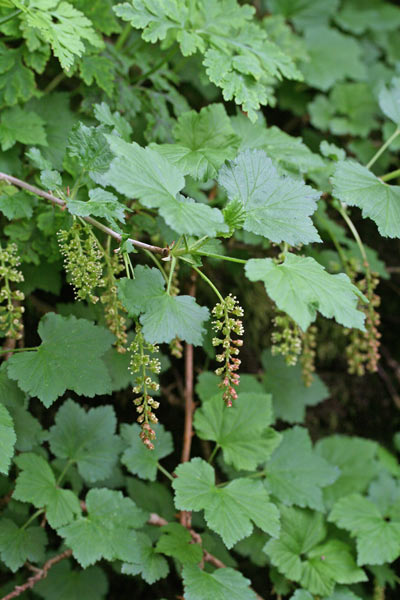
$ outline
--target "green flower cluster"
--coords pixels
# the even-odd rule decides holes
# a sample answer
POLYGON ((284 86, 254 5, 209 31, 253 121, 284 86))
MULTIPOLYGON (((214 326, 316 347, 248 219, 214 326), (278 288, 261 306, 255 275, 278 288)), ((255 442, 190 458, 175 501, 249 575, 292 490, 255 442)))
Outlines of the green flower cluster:
POLYGON ((150 355, 159 352, 158 346, 146 342, 141 331, 141 327, 137 323, 136 330, 136 336, 128 350, 132 353, 129 370, 133 375, 137 374, 132 392, 140 395, 133 401, 139 414, 137 421, 141 425, 142 429, 140 437, 147 448, 153 450, 154 446, 153 442, 156 437, 155 431, 150 424, 155 424, 159 421, 153 411, 159 407, 159 402, 152 397, 151 393, 159 390, 159 384, 152 377, 152 375, 159 375, 161 368, 160 359, 150 355))
POLYGON ((96 287, 105 287, 105 282, 102 276, 103 272, 103 253, 99 245, 99 243, 90 226, 75 221, 72 227, 68 230, 61 230, 57 233, 61 253, 64 259, 64 267, 69 276, 75 291, 76 299, 81 300, 87 299, 95 304, 99 300, 98 296, 94 293, 96 287))
POLYGON ((126 332, 127 328, 125 316, 126 312, 121 302, 118 297, 118 291, 115 276, 125 269, 121 263, 119 255, 115 254, 107 259, 107 271, 105 277, 105 291, 100 295, 100 300, 104 307, 105 320, 109 329, 116 337, 116 348, 119 353, 126 353, 127 336, 126 332))
POLYGON ((23 293, 17 289, 13 289, 10 284, 24 281, 23 275, 17 268, 20 264, 17 245, 14 243, 9 243, 4 250, 0 244, 0 331, 6 336, 17 340, 22 338, 23 332, 23 327, 22 316, 24 308, 21 304, 25 297, 23 293))
POLYGON ((232 406, 232 400, 237 399, 237 392, 233 386, 239 386, 240 377, 237 372, 240 366, 241 362, 237 356, 239 353, 239 347, 243 345, 243 339, 232 339, 232 332, 238 336, 242 336, 244 332, 242 321, 236 317, 242 317, 244 313, 236 298, 230 294, 213 308, 212 313, 216 320, 213 321, 213 329, 222 337, 214 337, 212 341, 213 346, 217 346, 222 345, 222 352, 216 356, 216 360, 225 364, 215 370, 216 375, 224 377, 219 385, 224 391, 223 398, 227 406, 232 406))
POLYGON ((285 358, 287 365, 294 366, 297 362, 298 356, 301 352, 302 348, 301 334, 300 329, 296 323, 287 315, 283 313, 278 313, 273 320, 274 326, 274 330, 271 336, 272 345, 271 350, 273 355, 282 354, 285 358))

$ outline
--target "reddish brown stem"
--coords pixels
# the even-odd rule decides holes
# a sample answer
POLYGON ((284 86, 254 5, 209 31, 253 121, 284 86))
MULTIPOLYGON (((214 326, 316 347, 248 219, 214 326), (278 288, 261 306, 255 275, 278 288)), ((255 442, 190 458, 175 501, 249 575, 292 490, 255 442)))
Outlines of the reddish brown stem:
MULTIPOLYGON (((67 204, 65 201, 26 182, 5 173, 0 172, 0 181, 2 180, 21 188, 46 199, 58 206, 63 210, 66 208, 67 204)), ((121 235, 90 216, 82 217, 85 221, 91 224, 113 238, 120 242, 123 239, 121 235)), ((134 239, 128 238, 128 241, 135 246, 156 253, 160 254, 165 258, 169 256, 169 247, 163 248, 151 245, 134 239)))
POLYGON ((25 584, 15 586, 14 590, 10 593, 3 597, 1 600, 10 600, 17 597, 26 591, 33 588, 35 584, 46 577, 50 568, 59 562, 68 557, 72 556, 72 550, 68 549, 62 553, 50 559, 44 564, 42 568, 38 569, 36 573, 27 580, 25 584))
POLYGON ((186 462, 190 460, 191 445, 193 434, 193 414, 194 410, 193 393, 193 345, 186 343, 185 352, 185 413, 184 434, 184 438, 181 458, 181 462, 186 462))

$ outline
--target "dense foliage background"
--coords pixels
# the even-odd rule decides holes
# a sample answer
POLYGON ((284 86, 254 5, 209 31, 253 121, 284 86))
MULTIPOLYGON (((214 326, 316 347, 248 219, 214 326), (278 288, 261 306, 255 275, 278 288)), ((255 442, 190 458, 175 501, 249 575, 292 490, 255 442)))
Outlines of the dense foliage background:
POLYGON ((400 391, 399 305, 400 171, 397 158, 400 145, 400 7, 378 0, 128 0, 0 0, 0 334, 3 344, 0 371, 0 598, 86 599, 293 600, 381 600, 399 597, 400 583, 396 567, 400 552, 400 391))

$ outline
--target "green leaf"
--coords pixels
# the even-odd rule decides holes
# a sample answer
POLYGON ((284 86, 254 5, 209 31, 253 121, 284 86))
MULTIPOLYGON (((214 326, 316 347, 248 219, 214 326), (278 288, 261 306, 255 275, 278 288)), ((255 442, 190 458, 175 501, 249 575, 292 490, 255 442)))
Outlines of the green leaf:
POLYGON ((386 2, 371 2, 368 0, 358 0, 354 2, 344 4, 341 9, 335 16, 335 20, 340 27, 355 34, 361 34, 368 30, 385 31, 393 30, 398 28, 400 24, 400 12, 399 8, 386 2))
POLYGON ((16 464, 21 470, 17 478, 16 484, 13 495, 14 499, 26 502, 30 502, 37 508, 45 507, 46 511, 46 517, 51 527, 56 528, 66 524, 72 521, 75 514, 80 514, 80 507, 78 497, 70 490, 65 490, 58 487, 53 471, 45 459, 32 453, 25 453, 18 456, 15 460, 16 464))
POLYGON ((7 475, 11 460, 14 454, 14 446, 16 442, 16 436, 13 421, 6 407, 0 404, 0 472, 7 475))
POLYGON ((0 519, 0 553, 2 560, 11 571, 15 572, 28 560, 35 563, 40 563, 44 560, 45 554, 45 547, 47 543, 47 536, 45 530, 41 527, 37 526, 25 528, 19 527, 12 521, 8 519, 0 519))
POLYGON ((93 216, 103 218, 110 223, 111 227, 119 228, 117 221, 121 223, 125 223, 125 213, 126 207, 120 203, 115 195, 101 188, 96 188, 88 191, 90 200, 84 201, 69 199, 67 204, 67 208, 70 213, 77 216, 93 216))
POLYGON ((321 241, 319 236, 311 221, 310 216, 316 209, 316 202, 320 194, 300 181, 279 176, 271 161, 262 150, 247 150, 239 155, 237 159, 228 166, 224 166, 219 173, 219 183, 226 189, 228 196, 231 201, 239 199, 243 206, 245 213, 244 229, 253 233, 259 234, 277 243, 285 241, 293 245, 310 242, 321 241))
POLYGON ((163 296, 165 288, 165 281, 160 270, 156 268, 151 268, 147 266, 137 265, 134 270, 134 279, 120 278, 117 283, 118 291, 118 296, 130 316, 136 316, 145 311, 147 306, 154 298, 163 296))
POLYGON ((358 206, 362 211, 363 217, 371 218, 376 224, 381 235, 389 238, 400 237, 400 186, 391 186, 383 182, 365 167, 353 161, 346 161, 338 163, 332 179, 334 194, 342 201, 351 206, 358 206))
MULTIPOLYGON (((94 115, 100 123, 108 126, 113 127, 113 131, 119 134, 125 141, 129 141, 130 135, 132 132, 132 128, 128 121, 118 112, 111 113, 110 107, 104 102, 98 104, 94 104, 94 115)), ((100 0, 101 2, 104 0, 100 0)))
POLYGON ((396 124, 397 127, 400 127, 400 78, 393 78, 391 82, 391 86, 392 87, 388 88, 384 85, 379 94, 379 105, 383 113, 396 124))
POLYGON ((318 375, 313 375, 313 380, 310 386, 305 386, 302 377, 302 372, 301 365, 288 366, 283 356, 273 356, 269 349, 263 351, 261 358, 262 364, 265 370, 265 374, 263 378, 263 384, 265 391, 272 395, 273 407, 274 414, 277 419, 281 419, 289 423, 300 423, 304 421, 307 406, 314 406, 329 397, 329 391, 318 375))
POLYGON ((256 600, 256 593, 249 587, 250 581, 243 576, 240 572, 228 567, 216 569, 213 573, 208 573, 197 566, 193 565, 185 565, 182 572, 184 586, 185 600, 209 600, 211 597, 214 600, 256 600))
POLYGON ((176 337, 195 345, 201 345, 204 331, 203 323, 209 319, 209 310, 205 307, 200 307, 192 296, 171 296, 164 291, 165 283, 163 277, 158 269, 139 266, 135 268, 135 278, 131 280, 124 278, 120 279, 118 284, 120 300, 127 310, 129 314, 135 316, 141 313, 140 321, 143 326, 143 334, 146 340, 151 343, 168 343, 176 337))
POLYGON ((202 324, 209 319, 209 310, 205 307, 200 307, 192 296, 170 296, 166 294, 149 302, 145 313, 141 316, 140 321, 143 326, 143 334, 146 340, 151 343, 168 343, 177 337, 189 343, 197 346, 202 344, 203 334, 206 332, 202 324))
POLYGON ((95 28, 108 35, 112 33, 121 33, 121 27, 117 19, 113 13, 113 0, 74 0, 74 6, 83 12, 90 20, 95 28))
POLYGON ((128 143, 114 135, 106 136, 112 151, 117 157, 112 162, 105 178, 109 184, 114 186, 120 193, 130 197, 134 196, 140 199, 143 205, 149 208, 154 208, 162 205, 163 201, 168 201, 171 197, 175 198, 176 194, 184 187, 185 183, 183 175, 180 171, 156 151, 148 147, 144 149, 136 143, 128 143))
POLYGON ((192 537, 189 531, 181 525, 177 523, 169 523, 161 528, 162 534, 156 545, 156 551, 175 558, 184 564, 197 564, 201 562, 203 556, 203 552, 201 546, 193 543, 192 537))
POLYGON ((184 174, 188 174, 197 179, 206 180, 215 177, 218 170, 225 161, 235 157, 239 143, 239 139, 233 129, 224 107, 222 104, 211 104, 201 109, 199 113, 195 111, 186 112, 180 116, 174 129, 175 144, 163 144, 155 148, 172 163, 180 168, 184 174))
POLYGON ((35 592, 40 596, 46 600, 51 600, 56 597, 60 600, 80 600, 83 598, 89 598, 92 600, 103 600, 106 596, 108 589, 108 581, 103 571, 97 566, 88 568, 84 570, 78 570, 72 569, 69 561, 64 560, 53 566, 48 572, 47 576, 35 585, 35 592))
POLYGON ((132 500, 123 496, 121 491, 105 489, 91 489, 86 496, 87 517, 82 516, 72 523, 57 530, 60 535, 65 538, 66 545, 71 548, 74 556, 81 566, 85 568, 102 558, 109 560, 128 560, 134 550, 135 534, 133 530, 142 526, 146 520, 147 516, 145 512, 138 508, 132 500))
POLYGON ((155 447, 153 451, 149 451, 144 445, 139 436, 141 429, 139 425, 135 423, 131 425, 123 424, 121 427, 121 435, 124 442, 128 446, 122 455, 121 461, 127 468, 132 473, 137 475, 143 479, 147 479, 155 482, 157 474, 157 466, 159 461, 173 452, 173 444, 171 432, 165 431, 164 426, 157 424, 153 427, 156 434, 155 447))
POLYGON ((251 534, 254 524, 274 537, 278 536, 279 528, 279 514, 275 505, 269 502, 269 497, 261 482, 243 478, 234 480, 224 487, 216 487, 214 470, 210 465, 200 458, 194 458, 189 462, 179 465, 175 471, 177 476, 172 483, 175 493, 175 504, 178 509, 185 510, 200 510, 204 509, 206 521, 209 527, 221 536, 226 546, 230 548, 239 540, 251 534))
MULTIPOLYGON (((34 73, 25 66, 22 60, 23 52, 22 48, 14 49, 0 43, 0 104, 2 107, 7 106, 12 106, 20 102, 25 102, 34 95, 36 90, 34 73)), ((21 130, 21 122, 19 127, 21 130)))
POLYGON ((311 86, 324 91, 330 89, 334 83, 350 77, 354 79, 364 79, 366 75, 366 68, 361 60, 362 54, 362 48, 355 39, 328 27, 314 27, 306 30, 304 40, 309 61, 301 62, 301 70, 307 83, 311 86), (332 48, 337 49, 332 54, 332 48))
POLYGON ((238 397, 231 408, 227 409, 220 394, 207 401, 195 414, 194 423, 197 435, 202 439, 215 441, 218 447, 222 448, 225 462, 238 470, 254 470, 260 463, 265 462, 281 440, 281 436, 270 427, 272 420, 272 414, 271 397, 265 394, 245 393, 239 393, 238 397))
POLYGON ((293 596, 291 596, 290 600, 313 600, 313 596, 307 591, 303 590, 296 590, 293 596))
POLYGON ((76 125, 78 120, 78 115, 70 110, 70 95, 65 92, 54 92, 56 93, 47 94, 40 98, 34 98, 27 104, 27 109, 32 110, 40 116, 45 122, 45 129, 47 138, 48 146, 41 148, 41 153, 45 160, 49 161, 51 166, 60 171, 63 169, 63 160, 68 142, 69 136, 74 125, 76 125), (62 122, 62 127, 59 126, 62 122))
POLYGON ((358 298, 366 300, 357 287, 353 285, 347 275, 342 273, 335 275, 328 274, 322 266, 313 259, 299 256, 288 253, 283 263, 277 264, 271 259, 250 259, 245 266, 246 275, 252 281, 262 280, 271 299, 277 304, 278 308, 286 312, 305 331, 315 319, 318 311, 327 318, 334 318, 339 323, 345 326, 364 330, 365 315, 357 309, 358 298))
POLYGON ((50 44, 54 54, 59 60, 62 68, 67 71, 72 65, 76 56, 81 56, 85 50, 85 40, 96 47, 103 47, 103 42, 93 28, 90 20, 86 18, 84 14, 65 1, 49 0, 36 2, 35 9, 25 6, 21 0, 14 0, 14 4, 24 12, 24 23, 29 27, 33 27, 37 35, 50 44))
POLYGON ((0 211, 10 220, 22 218, 31 218, 33 211, 33 197, 22 191, 18 191, 13 185, 8 185, 1 190, 0 201, 0 211))
POLYGON ((342 435, 333 435, 318 441, 315 448, 318 454, 340 469, 339 477, 330 485, 324 489, 324 500, 326 505, 331 508, 335 502, 342 497, 355 492, 364 492, 370 482, 378 472, 378 466, 376 460, 376 456, 377 446, 375 442, 354 436, 350 437, 342 435))
POLYGON ((265 481, 268 491, 285 504, 313 508, 317 510, 324 510, 322 489, 335 481, 339 474, 339 470, 317 454, 313 449, 309 435, 306 429, 297 426, 283 432, 282 441, 267 463, 266 468, 268 474, 265 481))
POLYGON ((111 386, 111 381, 100 357, 108 350, 113 342, 113 335, 105 329, 83 319, 77 319, 73 316, 65 317, 52 313, 48 313, 41 319, 38 330, 42 343, 36 351, 15 354, 8 361, 8 373, 10 378, 16 380, 20 388, 32 396, 37 396, 47 408, 61 395, 68 389, 75 391, 79 395, 91 396, 107 393, 111 386))
POLYGON ((70 157, 74 157, 78 162, 78 174, 82 171, 88 172, 91 178, 97 183, 102 183, 102 177, 108 170, 112 157, 111 153, 104 135, 101 130, 101 128, 89 127, 81 123, 79 123, 73 127, 68 139, 67 152, 70 157))
POLYGON ((43 170, 40 175, 40 180, 43 187, 51 191, 55 190, 58 187, 62 187, 62 180, 61 176, 59 172, 54 170, 43 170))
POLYGON ((338 83, 332 89, 328 97, 325 95, 317 95, 309 105, 310 119, 312 124, 315 127, 324 131, 330 131, 336 135, 352 134, 365 137, 371 131, 378 126, 377 118, 378 106, 369 84, 362 82, 358 83, 338 83))
POLYGON ((378 507, 370 500, 358 494, 352 494, 337 501, 328 518, 338 526, 349 531, 356 538, 358 561, 358 565, 371 564, 383 564, 395 560, 400 554, 400 519, 397 521, 385 520, 378 507))
POLYGON ((115 433, 117 422, 114 410, 110 405, 93 408, 87 411, 69 398, 59 409, 56 415, 55 424, 50 428, 48 438, 51 450, 56 457, 70 461, 76 464, 79 472, 85 481, 92 482, 109 478, 116 464, 121 447, 120 440, 115 433))
POLYGON ((112 162, 109 170, 105 176, 105 181, 113 186, 121 193, 129 197, 133 195, 138 198, 145 207, 152 208, 159 208, 161 216, 165 219, 166 223, 179 234, 214 235, 219 231, 228 230, 224 223, 222 212, 205 204, 197 203, 192 199, 184 197, 177 193, 186 185, 182 172, 154 149, 141 147, 135 143, 130 144, 114 135, 106 136, 112 150, 117 157, 112 162))
POLYGON ((86 85, 91 86, 95 80, 100 88, 106 92, 107 96, 111 97, 113 92, 114 87, 115 69, 114 64, 111 60, 104 56, 94 55, 89 56, 87 55, 82 57, 79 66, 82 78, 86 85))
POLYGON ((351 552, 351 548, 344 542, 330 538, 327 542, 322 543, 327 534, 322 514, 296 508, 281 507, 282 527, 281 534, 278 540, 271 540, 265 545, 264 550, 270 558, 273 565, 289 579, 297 582, 313 594, 329 594, 333 591, 335 583, 352 583, 366 580, 367 578, 364 572, 357 567, 351 552))
POLYGON ((44 121, 34 112, 24 110, 18 106, 10 108, 3 109, 1 113, 0 128, 0 141, 2 150, 5 151, 12 147, 16 142, 20 142, 24 144, 30 144, 47 145, 47 141, 44 126, 44 121))
POLYGON ((156 550, 153 546, 150 538, 145 534, 140 532, 135 534, 133 551, 130 557, 130 563, 126 562, 122 564, 121 572, 125 574, 132 575, 140 574, 148 584, 152 584, 160 579, 165 578, 169 572, 169 567, 166 559, 158 554, 156 550))

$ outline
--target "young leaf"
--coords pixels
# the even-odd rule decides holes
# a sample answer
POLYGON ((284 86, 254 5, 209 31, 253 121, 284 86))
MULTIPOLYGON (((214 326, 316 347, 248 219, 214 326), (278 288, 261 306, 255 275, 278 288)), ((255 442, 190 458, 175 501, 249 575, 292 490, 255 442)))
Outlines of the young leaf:
POLYGON ((334 506, 328 518, 338 526, 348 530, 356 539, 358 559, 358 565, 371 564, 380 565, 395 560, 400 554, 400 519, 393 520, 385 519, 376 504, 359 494, 352 494, 338 500, 334 506))
POLYGON ((88 597, 92 600, 103 600, 107 594, 108 588, 108 582, 103 570, 96 566, 81 570, 71 569, 71 565, 69 561, 64 560, 53 566, 48 572, 47 576, 35 585, 35 592, 45 600, 51 600, 56 597, 60 600, 81 600, 88 597))
POLYGON ((79 472, 85 481, 92 482, 108 478, 116 464, 121 447, 120 440, 115 433, 117 423, 115 413, 111 406, 102 406, 90 409, 86 412, 83 407, 68 398, 57 412, 54 425, 50 428, 48 437, 51 450, 58 458, 65 459, 76 464, 79 472))
POLYGON ((262 150, 247 150, 239 155, 235 161, 222 168, 219 174, 219 182, 226 190, 230 200, 239 199, 243 205, 245 213, 244 229, 253 233, 259 234, 277 243, 284 241, 292 245, 321 241, 317 231, 313 226, 310 216, 316 209, 316 202, 321 194, 298 180, 282 177, 278 173, 272 162, 262 150))
POLYGON ((79 66, 82 78, 86 85, 91 86, 95 80, 100 88, 105 91, 108 97, 112 96, 114 87, 115 71, 114 63, 108 58, 104 56, 94 55, 89 56, 85 54, 80 61, 79 66))
POLYGON ((77 319, 73 316, 63 317, 54 313, 48 313, 41 319, 38 330, 42 343, 36 351, 14 354, 8 361, 8 374, 10 378, 16 380, 20 388, 32 396, 37 396, 47 408, 61 395, 68 389, 75 391, 78 395, 92 396, 107 393, 111 387, 110 378, 100 357, 110 348, 113 341, 113 335, 107 330, 83 319, 77 319))
POLYGON ((203 554, 201 546, 193 543, 191 534, 188 530, 178 523, 169 523, 161 528, 162 534, 156 545, 156 551, 175 558, 184 564, 197 564, 201 562, 203 554))
POLYGON ((384 85, 379 94, 379 105, 383 113, 396 124, 398 128, 400 125, 400 78, 393 78, 389 89, 384 85))
POLYGON ((281 440, 281 436, 270 427, 272 420, 271 397, 265 394, 245 393, 240 393, 232 408, 227 410, 219 394, 208 401, 195 413, 194 424, 196 431, 200 438, 215 441, 218 447, 222 448, 225 462, 238 470, 255 470, 258 464, 265 462, 281 440))
POLYGON ((274 537, 278 536, 279 528, 279 512, 275 505, 269 502, 269 497, 261 482, 243 478, 234 480, 224 487, 216 487, 213 467, 200 458, 194 458, 189 462, 179 465, 175 472, 177 477, 172 484, 175 491, 175 504, 178 509, 185 510, 200 510, 204 509, 206 521, 209 527, 221 536, 226 546, 230 548, 239 540, 251 534, 254 524, 274 537))
POLYGON ((47 536, 45 530, 38 526, 25 528, 19 527, 12 521, 8 519, 0 519, 0 553, 2 560, 11 571, 15 572, 28 560, 35 563, 40 563, 44 560, 45 554, 45 547, 47 543, 47 536))
POLYGON ((159 461, 173 452, 173 443, 171 433, 165 430, 162 425, 156 424, 153 428, 156 433, 156 441, 154 450, 150 452, 144 445, 139 436, 141 430, 138 424, 135 423, 131 425, 123 424, 121 427, 121 436, 124 443, 128 446, 122 455, 121 461, 127 468, 132 473, 144 479, 155 481, 157 474, 157 466, 159 461))
POLYGON ((340 200, 351 206, 358 206, 362 211, 363 216, 370 218, 375 222, 381 235, 389 238, 400 237, 400 186, 391 186, 383 182, 365 167, 353 161, 339 162, 332 180, 334 193, 340 200))
POLYGON ((58 487, 53 471, 45 459, 32 453, 25 453, 18 456, 15 460, 16 464, 21 470, 17 478, 15 489, 13 495, 14 499, 26 502, 31 502, 35 507, 40 508, 45 507, 46 511, 46 517, 51 527, 56 528, 66 524, 73 520, 75 515, 80 513, 80 507, 78 497, 70 490, 65 490, 58 487))
POLYGON ((152 584, 160 579, 165 578, 169 572, 169 567, 166 559, 158 554, 152 543, 151 539, 145 533, 137 532, 133 541, 134 546, 129 561, 122 563, 121 572, 125 574, 132 575, 140 574, 148 584, 152 584))
POLYGON ((313 508, 317 510, 324 510, 322 489, 335 481, 339 474, 338 468, 330 464, 313 450, 310 438, 306 429, 297 426, 283 432, 283 438, 281 443, 275 451, 266 466, 268 475, 265 482, 268 491, 285 504, 313 508))
POLYGON ((173 131, 176 143, 159 145, 155 148, 172 163, 180 168, 184 174, 190 175, 196 179, 205 180, 215 177, 218 170, 225 161, 235 157, 239 143, 239 139, 233 129, 224 107, 222 104, 212 104, 201 109, 199 113, 192 111, 183 114, 178 118, 177 123, 173 131))
POLYGON ((352 284, 346 274, 331 275, 318 263, 314 259, 303 257, 288 253, 283 263, 277 264, 271 259, 250 259, 245 266, 246 275, 252 281, 263 281, 267 292, 271 299, 275 301, 278 307, 292 317, 299 325, 305 331, 315 319, 317 310, 327 318, 334 318, 339 323, 345 326, 364 330, 365 315, 357 309, 358 298, 365 299, 357 287, 352 284))
POLYGON ((134 530, 142 526, 146 520, 146 513, 137 507, 131 499, 122 496, 122 492, 103 488, 90 490, 86 497, 87 518, 82 516, 73 522, 59 529, 58 534, 65 538, 66 544, 73 550, 73 555, 82 567, 85 568, 102 558, 109 560, 129 560, 134 550, 136 536, 134 530))
POLYGON ((265 372, 262 382, 266 392, 272 395, 274 416, 289 423, 300 423, 304 421, 307 406, 314 406, 329 397, 329 391, 318 375, 314 375, 312 383, 309 387, 305 386, 302 377, 302 372, 301 365, 288 366, 283 356, 276 356, 272 355, 271 350, 267 349, 262 352, 261 359, 265 372))
POLYGON ((229 567, 216 569, 213 573, 208 573, 197 566, 193 565, 185 565, 182 572, 186 600, 209 600, 211 597, 214 600, 256 600, 257 597, 254 591, 249 588, 250 581, 244 577, 241 573, 229 567))
POLYGON ((0 472, 7 475, 12 457, 14 453, 14 446, 16 442, 16 436, 13 421, 6 407, 0 404, 0 472))
POLYGON ((118 294, 119 298, 128 312, 130 316, 137 316, 146 310, 148 303, 157 297, 162 297, 165 289, 165 282, 160 270, 156 268, 151 268, 147 266, 139 265, 134 268, 134 279, 120 278, 117 284, 118 288, 118 294))

